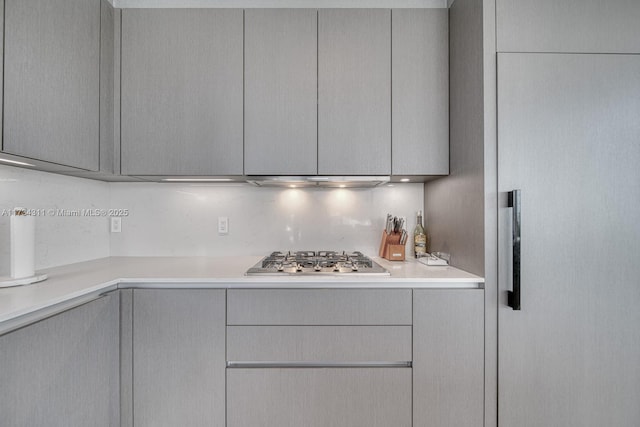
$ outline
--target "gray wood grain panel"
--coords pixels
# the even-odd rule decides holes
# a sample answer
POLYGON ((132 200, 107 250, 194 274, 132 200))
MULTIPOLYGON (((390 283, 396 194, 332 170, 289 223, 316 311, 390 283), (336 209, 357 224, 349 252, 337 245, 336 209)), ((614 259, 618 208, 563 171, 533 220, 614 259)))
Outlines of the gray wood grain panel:
POLYGON ((134 422, 135 427, 148 426, 225 426, 225 290, 134 290, 133 301, 133 368, 134 422))
POLYGON ((392 14, 392 174, 397 175, 445 175, 449 173, 449 76, 448 9, 393 9, 392 14))
POLYGON ((484 322, 484 294, 482 290, 414 290, 414 307, 413 410, 413 426, 445 427, 449 426, 470 427, 482 426, 484 418, 484 322))
POLYGON ((410 326, 239 326, 227 327, 227 361, 296 361, 319 362, 379 362, 384 361, 395 362, 412 360, 412 332, 410 326))
POLYGON ((640 173, 638 166, 640 162, 640 55, 498 54, 499 191, 502 198, 499 210, 499 298, 499 425, 586 427, 609 425, 625 427, 637 426, 640 419, 640 328, 640 296, 638 255, 640 251, 640 173), (514 311, 506 305, 506 290, 511 289, 510 221, 511 211, 506 206, 505 192, 517 188, 522 190, 522 239, 521 243, 522 311, 514 311))
POLYGON ((273 289, 261 290, 255 289, 230 289, 227 296, 228 312, 227 321, 229 325, 412 325, 411 311, 412 297, 410 289, 397 290, 379 289, 356 290, 350 289, 289 290, 273 289))
POLYGON ((379 9, 320 9, 319 13, 318 30, 318 173, 325 175, 390 175, 391 169, 391 10, 379 9))
POLYGON ((120 353, 120 427, 133 427, 133 290, 129 289, 119 289, 120 299, 120 339, 119 341, 120 353))
POLYGON ((101 172, 114 173, 114 70, 114 24, 114 10, 107 0, 101 0, 100 49, 100 133, 99 141, 100 151, 99 157, 100 163, 99 168, 101 172))
POLYGON ((127 175, 243 175, 243 11, 239 9, 127 9, 122 11, 122 74, 121 78, 122 106, 121 140, 122 172, 127 175))
POLYGON ((497 80, 496 23, 495 0, 484 0, 482 4, 483 12, 482 28, 483 38, 483 92, 484 104, 482 113, 484 125, 483 134, 483 149, 484 168, 483 177, 485 210, 483 215, 484 225, 484 276, 485 280, 484 293, 485 308, 484 375, 485 384, 484 407, 484 426, 497 426, 498 422, 498 271, 498 215, 497 118, 497 80))
POLYGON ((4 105, 4 137, 3 150, 9 153, 88 170, 97 171, 99 167, 99 134, 100 0, 5 0, 4 105))
POLYGON ((118 425, 119 418, 118 333, 118 298, 115 294, 73 309, 0 337, 0 425, 13 427, 54 426, 84 427, 89 426, 109 426, 118 425))
POLYGON ((538 0, 534 1, 524 0, 497 0, 497 43, 499 52, 543 52, 640 53, 640 3, 636 0, 612 0, 608 1, 594 0, 538 0))
POLYGON ((317 11, 313 9, 246 9, 245 14, 245 90, 244 117, 245 123, 244 172, 248 175, 315 175, 317 171, 317 11))
POLYGON ((449 12, 450 44, 450 176, 425 183, 425 221, 429 250, 451 253, 453 265, 478 275, 485 276, 485 194, 484 190, 485 162, 484 116, 483 63, 483 4, 475 0, 456 0, 449 12))
POLYGON ((390 427, 411 426, 411 368, 383 369, 359 369, 227 369, 228 392, 227 411, 228 427, 248 427, 252 426, 271 427, 390 427))

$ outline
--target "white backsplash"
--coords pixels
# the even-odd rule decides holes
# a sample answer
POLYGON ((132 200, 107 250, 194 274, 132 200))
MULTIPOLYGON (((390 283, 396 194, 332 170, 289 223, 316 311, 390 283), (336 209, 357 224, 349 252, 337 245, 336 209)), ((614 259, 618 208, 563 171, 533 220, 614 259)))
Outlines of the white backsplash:
POLYGON ((0 165, 0 277, 10 275, 10 235, 9 230, 10 216, 1 214, 16 207, 23 207, 36 210, 41 215, 36 218, 36 227, 35 264, 38 269, 108 256, 109 248, 108 217, 76 216, 64 216, 60 209, 68 211, 109 208, 109 183, 0 165))
MULTIPOLYGON (((41 215, 36 218, 36 270, 49 267, 109 256, 184 256, 263 255, 273 250, 360 250, 369 255, 376 255, 387 211, 407 218, 409 232, 415 227, 415 212, 423 207, 423 184, 398 184, 366 189, 312 189, 260 188, 247 184, 108 183, 0 165, 0 212, 19 206, 39 211, 41 215), (122 218, 122 232, 110 234, 108 217, 83 215, 82 209, 128 209, 129 215, 122 218), (217 233, 217 217, 229 217, 229 232, 226 236, 217 233)), ((0 276, 8 276, 10 265, 9 215, 1 215, 0 220, 0 276)), ((410 257, 411 247, 408 243, 407 248, 410 257)))
POLYGON ((122 220, 122 234, 111 234, 111 256, 174 255, 195 255, 210 256, 248 254, 264 255, 276 249, 323 250, 360 250, 372 256, 377 253, 386 213, 407 217, 409 232, 415 227, 415 214, 423 205, 423 184, 401 184, 365 189, 316 189, 260 188, 247 184, 212 185, 140 183, 113 183, 111 187, 111 208, 129 209, 130 215, 122 220), (220 236, 217 231, 218 217, 229 217, 229 234, 220 236))

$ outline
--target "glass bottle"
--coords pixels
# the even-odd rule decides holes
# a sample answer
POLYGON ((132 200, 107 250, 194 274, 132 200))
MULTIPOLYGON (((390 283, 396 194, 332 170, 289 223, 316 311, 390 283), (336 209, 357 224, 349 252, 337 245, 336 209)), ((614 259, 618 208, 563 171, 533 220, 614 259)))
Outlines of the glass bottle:
POLYGON ((418 258, 426 255, 426 248, 427 238, 422 223, 422 209, 417 214, 417 219, 416 226, 414 232, 414 249, 415 257, 418 258))

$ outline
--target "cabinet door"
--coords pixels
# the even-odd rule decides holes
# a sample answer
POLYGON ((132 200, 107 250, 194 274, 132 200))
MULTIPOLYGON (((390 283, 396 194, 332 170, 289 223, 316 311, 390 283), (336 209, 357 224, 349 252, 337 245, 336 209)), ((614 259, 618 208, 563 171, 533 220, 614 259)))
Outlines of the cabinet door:
POLYGON ((246 9, 245 14, 245 124, 244 165, 246 175, 315 175, 317 171, 317 11, 313 9, 246 9))
POLYGON ((449 171, 449 112, 448 95, 449 91, 448 72, 448 11, 444 9, 393 9, 392 14, 392 171, 393 175, 446 175, 449 171))
POLYGON ((99 170, 99 130, 100 0, 5 0, 4 87, 4 125, 3 152, 93 171, 99 170))
POLYGON ((242 175, 243 168, 243 11, 239 9, 126 9, 122 11, 121 139, 122 173, 128 175, 242 175))
POLYGON ((391 168, 391 11, 384 9, 320 9, 319 13, 318 30, 318 173, 322 175, 390 175, 391 168))
POLYGON ((414 307, 413 406, 414 413, 413 426, 444 427, 452 426, 463 427, 475 427, 484 425, 484 290, 414 290, 414 307))
POLYGON ((634 427, 640 425, 640 280, 640 222, 640 122, 640 55, 498 54, 498 189, 500 196, 498 239, 499 263, 498 355, 499 359, 499 422, 501 426, 634 427), (512 209, 506 206, 506 191, 521 189, 521 231, 520 248, 521 311, 515 311, 507 305, 507 291, 512 290, 512 209))
POLYGON ((225 290, 195 290, 135 290, 133 297, 133 408, 135 426, 221 426, 225 424, 225 290))
POLYGON ((278 369, 236 369, 228 368, 227 373, 228 401, 227 409, 228 427, 327 427, 411 427, 411 368, 336 368, 312 369, 300 368, 278 369))
POLYGON ((119 425, 119 396, 118 297, 116 293, 73 309, 0 337, 0 425, 13 427, 54 426, 77 427, 119 425))
POLYGON ((594 0, 496 0, 497 34, 497 47, 499 52, 543 52, 590 53, 640 53, 640 2, 636 0, 612 0, 608 1, 594 0))

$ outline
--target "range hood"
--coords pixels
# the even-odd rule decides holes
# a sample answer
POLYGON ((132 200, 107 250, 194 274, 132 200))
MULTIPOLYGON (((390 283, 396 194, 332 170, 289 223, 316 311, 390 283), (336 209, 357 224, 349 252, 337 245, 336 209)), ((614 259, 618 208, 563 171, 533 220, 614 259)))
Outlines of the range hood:
POLYGON ((287 187, 291 188, 316 187, 339 188, 355 188, 374 187, 390 182, 390 176, 248 176, 246 182, 261 187, 287 187))

